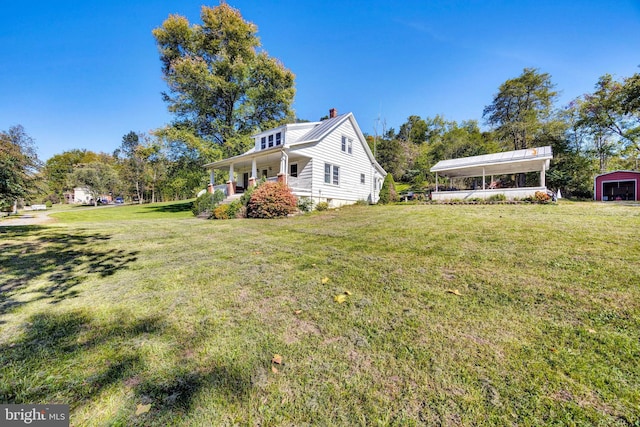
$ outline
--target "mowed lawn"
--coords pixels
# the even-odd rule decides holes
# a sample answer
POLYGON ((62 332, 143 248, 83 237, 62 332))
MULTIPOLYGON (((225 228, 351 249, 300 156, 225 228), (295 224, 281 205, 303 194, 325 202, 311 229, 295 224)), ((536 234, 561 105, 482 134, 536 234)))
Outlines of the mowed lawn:
POLYGON ((563 202, 557 205, 432 205, 358 206, 278 220, 195 220, 184 203, 66 211, 57 215, 58 222, 50 226, 0 227, 0 403, 70 403, 72 425, 156 426, 281 425, 565 425, 640 426, 640 206, 563 202))

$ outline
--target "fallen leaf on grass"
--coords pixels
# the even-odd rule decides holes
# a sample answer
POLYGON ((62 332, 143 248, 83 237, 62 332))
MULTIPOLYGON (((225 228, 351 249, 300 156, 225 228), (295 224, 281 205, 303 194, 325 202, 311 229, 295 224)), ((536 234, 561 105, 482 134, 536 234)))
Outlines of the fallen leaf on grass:
POLYGON ((352 294, 350 291, 346 290, 344 292, 345 295, 351 296, 352 294))
POLYGON ((278 364, 282 364, 282 356, 278 354, 275 354, 272 359, 272 363, 278 364))
POLYGON ((273 373, 277 373, 279 372, 277 368, 273 365, 272 364, 271 369, 273 373))
POLYGON ((141 404, 138 404, 137 407, 135 415, 138 415, 136 416, 149 412, 152 405, 150 404, 145 405, 141 404))
POLYGON ((323 279, 322 277, 321 283, 323 284, 327 284, 329 282, 329 278, 328 277, 324 277, 323 279))
POLYGON ((341 304, 341 303, 345 302, 346 298, 347 295, 344 294, 334 295, 334 301, 341 304))
POLYGON ((294 313, 296 315, 298 315, 302 313, 302 310, 295 310, 294 313))
POLYGON ((593 329, 588 329, 587 331, 592 334, 596 333, 597 332, 593 329))
POLYGON ((463 295, 456 289, 449 289, 445 292, 451 293, 455 295, 459 296, 463 295))

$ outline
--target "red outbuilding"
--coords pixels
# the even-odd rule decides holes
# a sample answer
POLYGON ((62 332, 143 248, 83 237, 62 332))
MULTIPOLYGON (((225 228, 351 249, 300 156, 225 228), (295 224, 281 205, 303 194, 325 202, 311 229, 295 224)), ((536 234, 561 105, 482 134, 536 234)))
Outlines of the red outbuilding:
POLYGON ((598 201, 621 201, 625 200, 640 201, 640 172, 636 171, 615 171, 596 176, 594 182, 594 199, 598 201))

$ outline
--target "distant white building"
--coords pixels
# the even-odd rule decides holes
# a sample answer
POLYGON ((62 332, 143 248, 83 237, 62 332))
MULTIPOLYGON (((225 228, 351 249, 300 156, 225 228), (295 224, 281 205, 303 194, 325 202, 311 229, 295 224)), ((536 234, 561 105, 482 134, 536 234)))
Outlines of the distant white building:
MULTIPOLYGON (((76 187, 70 192, 64 193, 65 203, 68 204, 93 204, 94 202, 93 197, 90 193, 88 189, 84 187, 76 187)), ((112 197, 109 195, 101 195, 99 200, 105 200, 110 203, 112 201, 112 197)))
POLYGON ((326 202, 333 207, 355 203, 361 199, 376 204, 386 172, 375 159, 352 113, 338 115, 336 109, 331 109, 329 117, 325 121, 288 124, 254 135, 255 146, 243 154, 205 165, 210 172, 209 192, 219 188, 228 196, 243 192, 247 188, 255 185, 258 180, 265 178, 269 181, 277 181, 287 183, 296 197, 310 197, 315 202, 326 202), (229 182, 215 187, 214 174, 215 169, 229 171, 229 182))

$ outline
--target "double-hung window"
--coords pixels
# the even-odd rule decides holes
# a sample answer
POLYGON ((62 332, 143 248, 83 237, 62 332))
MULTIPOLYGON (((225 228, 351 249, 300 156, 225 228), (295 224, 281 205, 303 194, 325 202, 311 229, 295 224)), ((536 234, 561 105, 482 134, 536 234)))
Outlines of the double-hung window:
POLYGON ((282 138, 282 136, 281 132, 279 132, 275 134, 275 144, 277 145, 281 145, 282 141, 281 136, 282 138))
POLYGON ((345 136, 342 136, 341 141, 341 151, 350 154, 352 154, 353 146, 353 141, 352 139, 345 136))
POLYGON ((273 135, 269 135, 268 138, 269 146, 268 144, 269 148, 270 148, 274 146, 274 137, 273 135))
POLYGON ((324 181, 327 184, 339 185, 339 166, 330 164, 325 162, 324 181))
POLYGON ((266 137, 261 137, 261 149, 263 149, 263 151, 266 147, 266 137))

